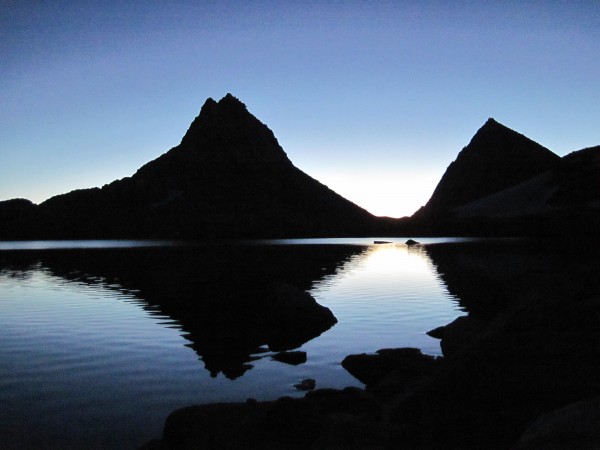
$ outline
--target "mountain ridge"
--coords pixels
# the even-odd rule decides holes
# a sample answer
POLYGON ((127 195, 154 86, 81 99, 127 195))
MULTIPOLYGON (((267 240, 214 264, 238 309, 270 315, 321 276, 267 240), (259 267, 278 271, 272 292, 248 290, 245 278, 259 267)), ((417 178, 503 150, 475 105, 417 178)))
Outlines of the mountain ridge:
POLYGON ((560 157, 544 147, 523 135, 501 124, 490 117, 473 137, 467 146, 462 149, 455 160, 449 165, 429 200, 418 215, 437 215, 446 214, 453 208, 509 187, 547 170, 557 163, 560 157))
POLYGON ((362 234, 373 228, 374 216, 303 172, 292 164, 270 129, 249 112, 244 104, 232 95, 228 94, 217 102, 210 98, 205 103, 178 145, 139 168, 132 176, 114 181, 100 188, 78 190, 52 197, 10 225, 4 224, 3 235, 42 238, 212 238, 219 237, 252 238, 322 236, 362 234))
POLYGON ((525 136, 489 118, 450 164, 427 203, 410 217, 401 218, 377 217, 331 190, 293 165, 272 131, 249 111, 244 103, 229 93, 218 101, 208 98, 177 145, 141 167, 132 175, 99 187, 76 190, 55 196, 37 205, 25 199, 14 199, 0 202, 0 239, 176 238, 180 239, 243 238, 289 238, 293 237, 471 235, 476 236, 584 234, 597 235, 600 223, 600 146, 574 152, 562 158, 525 136))

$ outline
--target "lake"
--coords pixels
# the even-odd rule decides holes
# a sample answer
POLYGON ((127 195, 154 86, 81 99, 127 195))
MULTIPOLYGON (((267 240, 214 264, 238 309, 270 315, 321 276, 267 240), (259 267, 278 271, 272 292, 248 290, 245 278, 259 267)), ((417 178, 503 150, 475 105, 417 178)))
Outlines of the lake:
POLYGON ((440 355, 439 341, 426 335, 427 331, 449 322, 469 310, 486 314, 523 295, 542 295, 546 292, 599 289, 594 268, 599 266, 597 249, 583 249, 517 240, 418 239, 428 246, 406 246, 403 239, 386 239, 390 243, 374 244, 374 238, 196 243, 157 241, 104 241, 0 242, 0 442, 11 448, 134 448, 160 435, 165 418, 174 409, 192 404, 227 401, 263 400, 304 395, 293 386, 306 378, 314 378, 319 389, 362 385, 339 365, 345 355, 392 347, 416 347, 429 354, 440 355), (319 304, 329 308, 339 322, 303 343, 283 344, 282 349, 306 351, 307 361, 294 366, 273 360, 271 324, 262 312, 264 287, 275 281, 310 293, 319 304))

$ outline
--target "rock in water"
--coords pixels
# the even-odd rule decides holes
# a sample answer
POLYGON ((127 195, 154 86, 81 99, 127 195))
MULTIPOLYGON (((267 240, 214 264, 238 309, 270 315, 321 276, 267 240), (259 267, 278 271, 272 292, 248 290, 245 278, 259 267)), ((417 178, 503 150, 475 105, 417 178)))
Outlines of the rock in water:
POLYGON ((281 362, 292 365, 297 365, 305 363, 307 360, 307 356, 306 352, 300 351, 295 351, 291 352, 281 352, 276 354, 272 356, 272 359, 276 361, 281 362))
POLYGON ((306 391, 311 391, 315 389, 316 385, 316 380, 312 379, 304 379, 299 383, 294 385, 295 388, 299 390, 306 391))

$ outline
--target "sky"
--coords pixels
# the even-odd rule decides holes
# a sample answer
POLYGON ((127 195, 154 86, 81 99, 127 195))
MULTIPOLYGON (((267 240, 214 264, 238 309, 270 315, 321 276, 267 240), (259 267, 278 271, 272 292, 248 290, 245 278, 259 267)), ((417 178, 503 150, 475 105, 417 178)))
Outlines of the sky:
POLYGON ((38 204, 49 197, 76 189, 99 186, 133 174, 141 166, 177 145, 205 100, 233 93, 274 133, 294 165, 375 215, 398 217, 410 215, 426 203, 446 168, 490 116, 561 155, 600 144, 600 1, 259 1, 32 1, 0 0, 0 199, 27 198, 38 204))

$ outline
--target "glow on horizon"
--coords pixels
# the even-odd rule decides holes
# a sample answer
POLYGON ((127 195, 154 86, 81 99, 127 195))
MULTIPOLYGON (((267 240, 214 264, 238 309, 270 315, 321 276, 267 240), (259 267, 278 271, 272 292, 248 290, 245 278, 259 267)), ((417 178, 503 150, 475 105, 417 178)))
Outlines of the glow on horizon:
POLYGON ((349 171, 318 174, 311 175, 345 198, 366 209, 371 213, 377 216, 385 216, 397 218, 411 215, 427 202, 442 175, 434 171, 414 170, 398 170, 397 173, 386 168, 379 173, 373 169, 359 173, 349 171))

